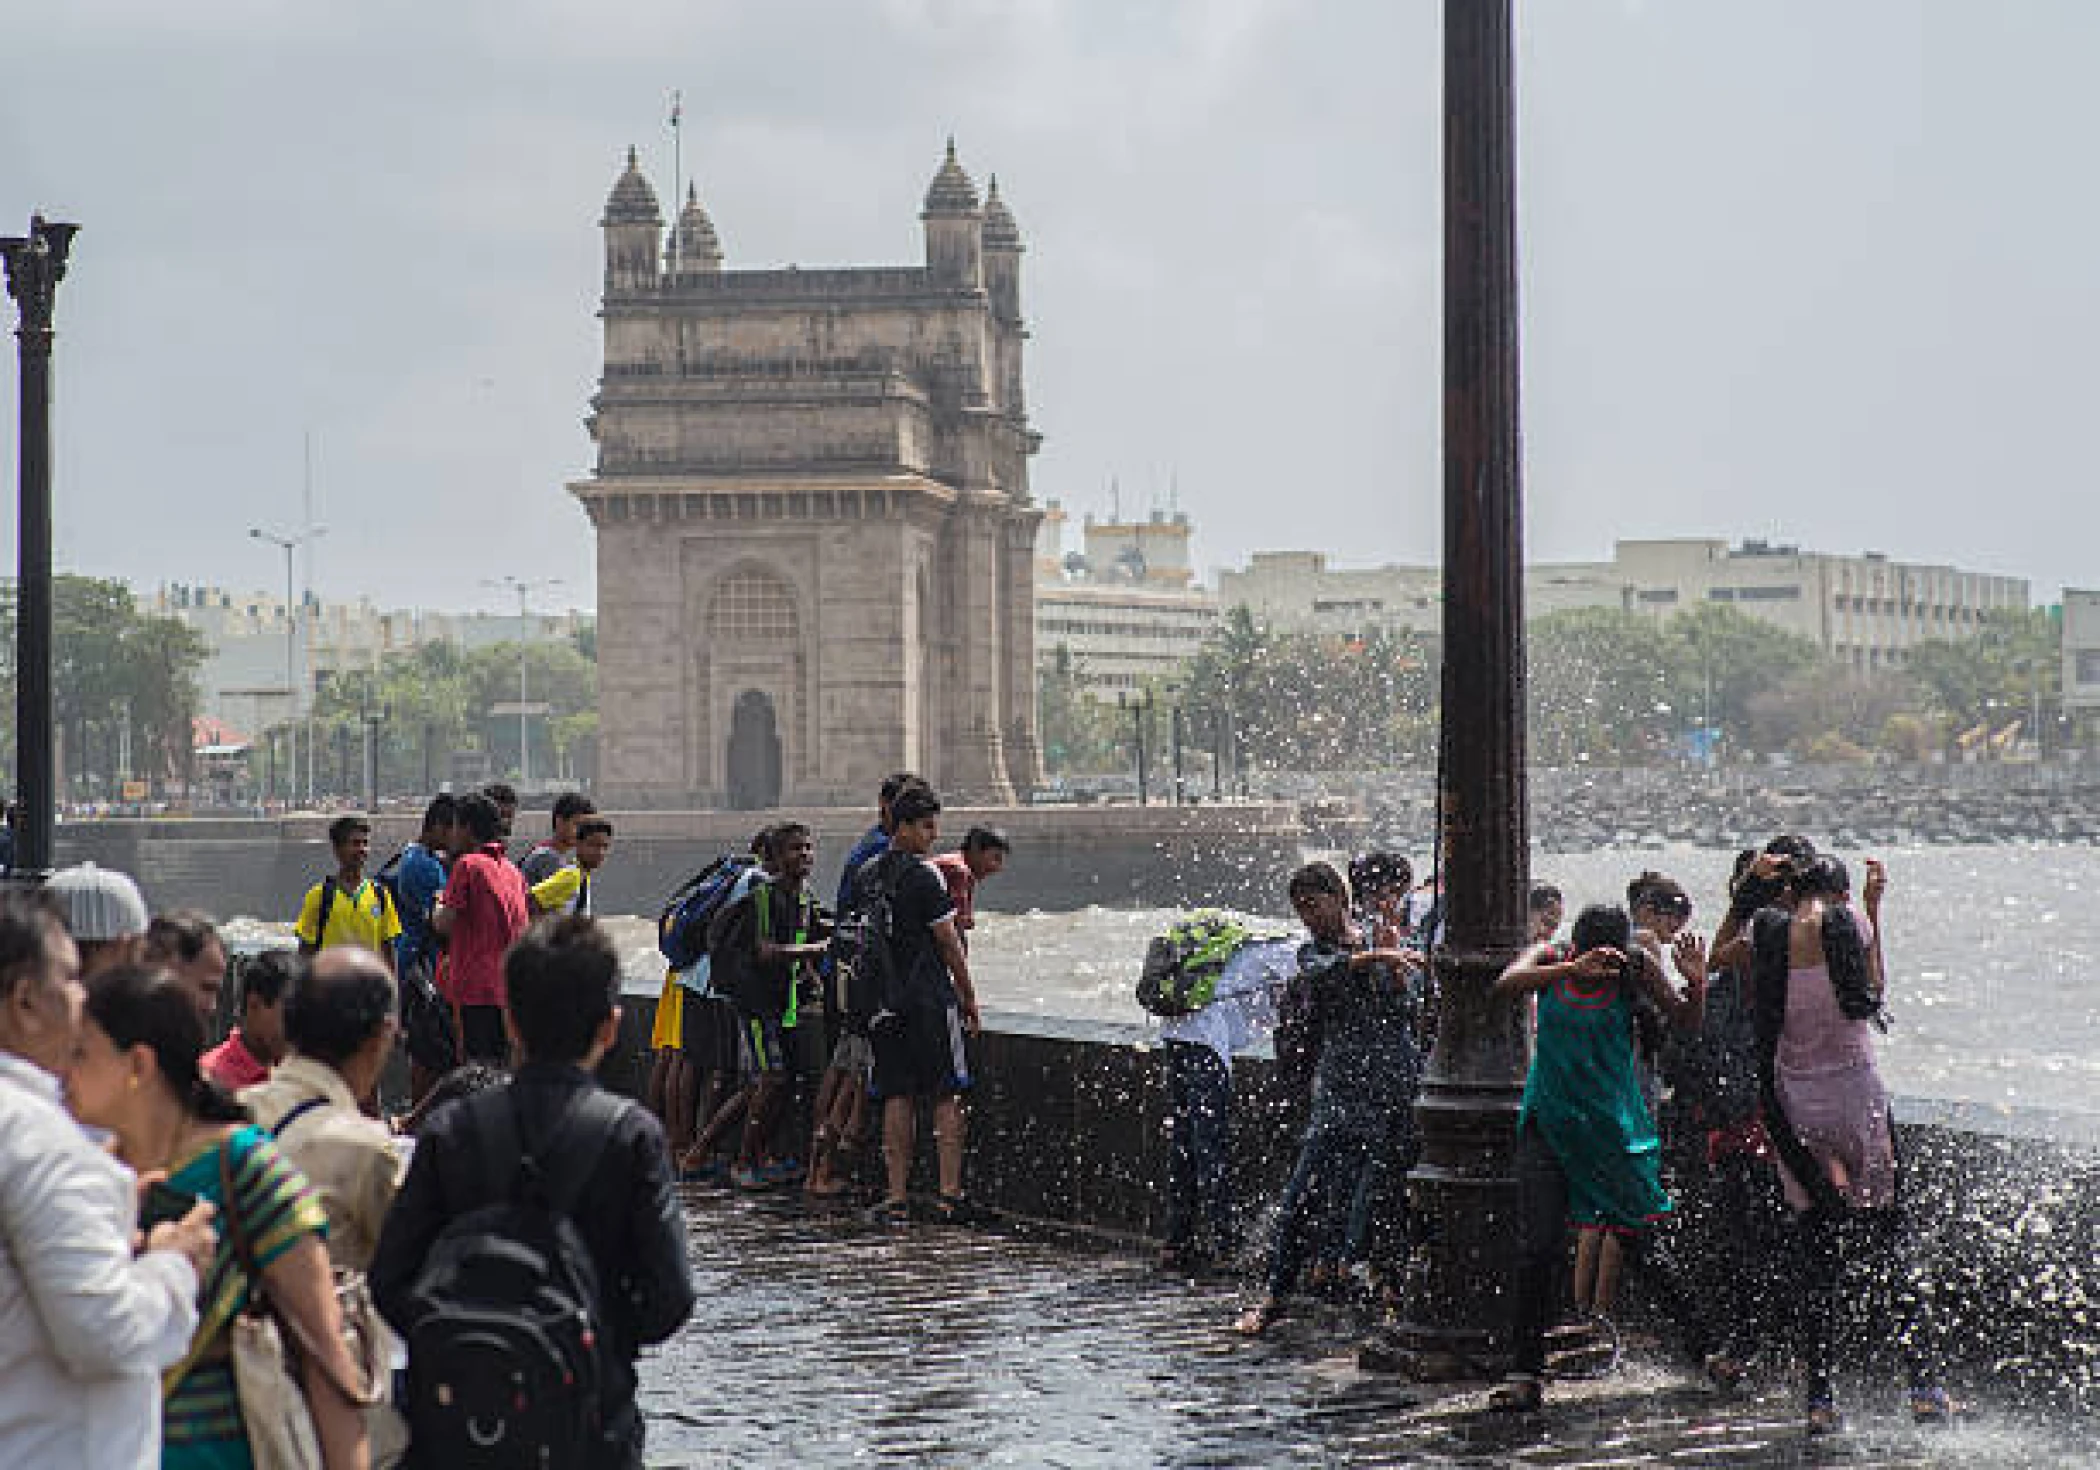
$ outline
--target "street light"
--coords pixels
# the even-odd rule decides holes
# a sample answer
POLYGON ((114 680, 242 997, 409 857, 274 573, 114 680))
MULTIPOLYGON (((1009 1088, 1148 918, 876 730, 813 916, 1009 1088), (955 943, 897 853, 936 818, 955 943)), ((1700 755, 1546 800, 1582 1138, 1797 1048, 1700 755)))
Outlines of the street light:
MULTIPOLYGON (((287 726, 289 743, 288 794, 296 794, 299 772, 297 730, 301 701, 296 659, 304 607, 294 601, 294 552, 326 534, 326 527, 310 526, 299 534, 287 537, 253 527, 247 532, 251 538, 278 547, 285 556, 286 664, 286 692, 292 704, 287 726)), ((309 723, 307 742, 306 796, 310 805, 313 799, 315 747, 313 734, 309 723)))
POLYGON ((1421 1378, 1478 1373, 1508 1351, 1509 1311, 1505 1291, 1512 1266, 1518 1202, 1513 1153, 1530 1045, 1516 1008, 1495 997, 1494 981, 1526 943, 1528 882, 1522 546, 1512 0, 1447 0, 1444 9, 1444 583, 1443 646, 1465 654, 1443 659, 1438 841, 1445 886, 1446 923, 1432 959, 1439 990, 1439 1027, 1416 1106, 1422 1149, 1409 1179, 1409 1202, 1422 1237, 1408 1280, 1403 1319, 1386 1349, 1421 1378))
POLYGON ((508 575, 499 579, 483 579, 483 586, 514 591, 518 597, 519 611, 519 689, 520 787, 529 787, 531 779, 529 755, 529 684, 527 626, 529 615, 529 598, 533 593, 564 585, 561 578, 527 580, 508 575))
POLYGON ((52 592, 52 506, 50 476, 50 372, 56 287, 65 276, 71 243, 79 227, 32 215, 27 236, 0 238, 8 291, 19 307, 19 505, 16 670, 17 785, 21 810, 12 870, 34 882, 50 870, 56 798, 51 676, 52 592))

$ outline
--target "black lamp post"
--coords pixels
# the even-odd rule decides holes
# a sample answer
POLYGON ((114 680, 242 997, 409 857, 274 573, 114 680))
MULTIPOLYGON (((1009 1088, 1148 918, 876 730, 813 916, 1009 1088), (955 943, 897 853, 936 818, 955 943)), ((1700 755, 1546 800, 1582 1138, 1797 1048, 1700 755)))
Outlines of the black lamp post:
POLYGON ((19 510, 16 676, 17 785, 21 814, 15 840, 14 873, 34 881, 49 871, 52 860, 54 812, 56 804, 52 692, 52 506, 50 476, 50 373, 56 288, 65 275, 76 224, 50 222, 34 214, 26 236, 0 238, 9 295, 17 302, 20 371, 19 510))
POLYGON ((1423 1147, 1408 1192, 1424 1234, 1410 1276, 1397 1345, 1418 1377, 1464 1376, 1495 1364, 1507 1351, 1516 1218, 1514 1127, 1530 1050, 1517 1008, 1490 998, 1494 980, 1525 943, 1528 870, 1520 454, 1512 0, 1446 0, 1444 8, 1444 642, 1440 834, 1446 878, 1446 930, 1433 959, 1441 996, 1439 1029, 1417 1108, 1423 1147))

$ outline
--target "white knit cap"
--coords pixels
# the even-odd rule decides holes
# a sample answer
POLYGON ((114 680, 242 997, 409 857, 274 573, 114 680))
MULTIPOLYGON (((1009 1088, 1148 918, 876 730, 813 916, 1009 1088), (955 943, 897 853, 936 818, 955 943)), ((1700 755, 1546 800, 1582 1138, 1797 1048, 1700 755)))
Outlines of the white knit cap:
POLYGON ((91 861, 54 872, 43 887, 59 903, 69 932, 76 941, 107 941, 145 934, 150 914, 140 889, 132 878, 121 871, 101 869, 91 861))

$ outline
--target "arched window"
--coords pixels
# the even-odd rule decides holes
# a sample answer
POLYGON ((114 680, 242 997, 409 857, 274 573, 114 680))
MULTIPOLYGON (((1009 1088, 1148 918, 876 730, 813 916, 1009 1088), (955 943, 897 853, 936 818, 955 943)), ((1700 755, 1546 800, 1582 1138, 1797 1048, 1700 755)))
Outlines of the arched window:
POLYGON ((774 575, 756 568, 746 568, 731 572, 716 589, 710 608, 708 623, 715 637, 725 640, 749 643, 789 643, 798 638, 799 626, 795 595, 789 585, 774 575))

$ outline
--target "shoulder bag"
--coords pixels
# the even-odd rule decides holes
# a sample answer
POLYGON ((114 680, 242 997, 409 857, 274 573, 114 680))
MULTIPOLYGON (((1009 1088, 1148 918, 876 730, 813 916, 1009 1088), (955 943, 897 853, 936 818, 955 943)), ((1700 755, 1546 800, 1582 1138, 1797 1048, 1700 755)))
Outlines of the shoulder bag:
MULTIPOLYGON (((323 1459, 300 1373, 301 1351, 311 1347, 299 1322, 274 1306, 239 1210, 230 1139, 221 1144, 219 1166, 225 1222, 240 1268, 251 1286, 246 1307, 230 1322, 230 1351, 240 1412, 256 1470, 322 1470, 323 1459)), ((369 1411, 384 1399, 391 1374, 388 1341, 361 1275, 336 1280, 345 1344, 363 1379, 362 1385, 335 1385, 349 1401, 369 1411)))

